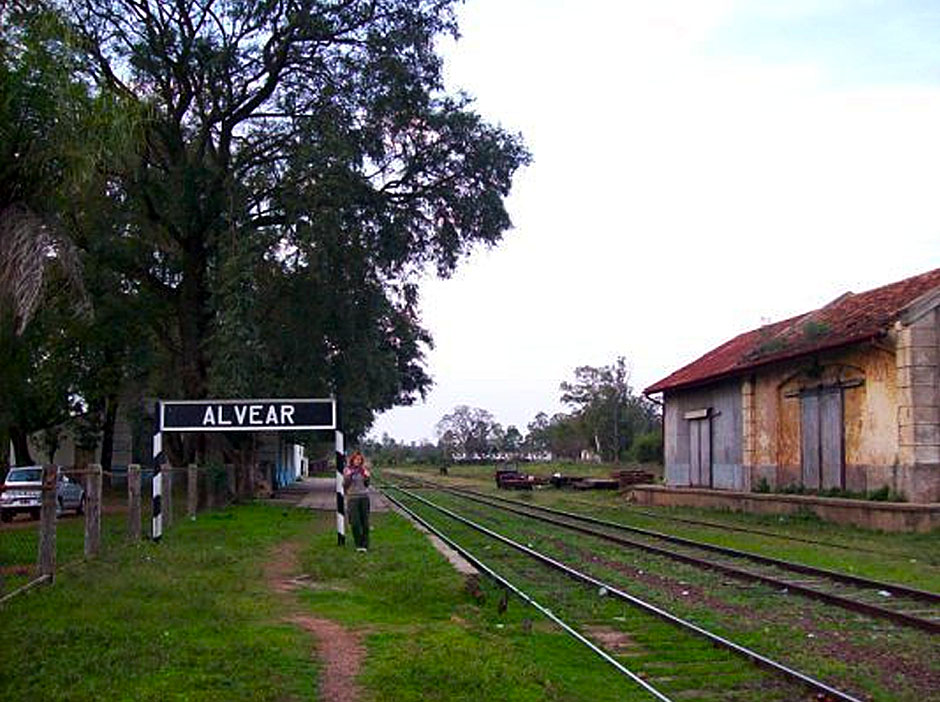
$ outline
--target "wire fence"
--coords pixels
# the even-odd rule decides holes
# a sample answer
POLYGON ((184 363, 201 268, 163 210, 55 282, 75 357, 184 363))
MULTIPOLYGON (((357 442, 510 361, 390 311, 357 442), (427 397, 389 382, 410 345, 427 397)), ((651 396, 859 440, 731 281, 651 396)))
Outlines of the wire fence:
MULTIPOLYGON (((77 562, 94 559, 103 554, 152 537, 152 471, 136 465, 105 472, 97 465, 81 470, 64 470, 54 466, 44 466, 41 471, 42 483, 21 486, 8 482, 3 486, 0 508, 0 603, 39 584, 52 581, 57 570, 77 562)), ((245 494, 244 486, 237 484, 235 467, 231 466, 190 466, 183 468, 164 468, 162 507, 164 534, 182 519, 194 519, 199 513, 228 506, 241 494, 245 494)))

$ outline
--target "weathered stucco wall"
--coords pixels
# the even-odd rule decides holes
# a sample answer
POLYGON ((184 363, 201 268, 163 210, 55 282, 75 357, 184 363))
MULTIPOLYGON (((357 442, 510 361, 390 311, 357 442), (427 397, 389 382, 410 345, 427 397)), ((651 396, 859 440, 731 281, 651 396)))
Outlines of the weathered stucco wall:
POLYGON ((666 484, 690 486, 690 420, 685 418, 686 412, 711 408, 712 473, 710 487, 743 490, 757 488, 764 480, 773 489, 810 483, 804 480, 801 393, 830 392, 825 388, 841 388, 841 450, 844 467, 841 486, 853 492, 872 491, 887 486, 915 502, 940 502, 940 311, 932 309, 897 324, 893 331, 877 343, 866 343, 756 370, 753 374, 702 388, 666 393, 666 484))
POLYGON ((889 346, 864 345, 777 367, 753 376, 750 382, 752 389, 753 470, 755 485, 763 478, 773 487, 800 484, 802 480, 801 465, 801 416, 799 391, 817 387, 843 384, 843 441, 846 489, 860 491, 877 488, 891 478, 898 461, 898 394, 895 355, 889 346))
POLYGON ((711 436, 711 487, 723 489, 749 489, 748 474, 743 468, 742 435, 741 430, 742 416, 741 385, 738 379, 701 389, 665 394, 665 448, 666 480, 669 485, 690 485, 690 420, 684 418, 686 413, 708 408, 711 436))
POLYGON ((940 361, 940 313, 934 308, 918 313, 896 325, 897 350, 899 463, 901 468, 895 477, 897 489, 919 501, 940 501, 940 373, 937 368, 940 361))

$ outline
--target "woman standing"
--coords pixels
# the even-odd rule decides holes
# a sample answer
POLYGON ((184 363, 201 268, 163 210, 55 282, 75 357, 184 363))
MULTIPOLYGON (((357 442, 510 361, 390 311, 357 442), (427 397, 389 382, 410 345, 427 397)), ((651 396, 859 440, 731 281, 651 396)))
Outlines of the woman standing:
POLYGON ((368 488, 371 475, 365 464, 365 459, 361 452, 355 451, 350 457, 347 465, 343 473, 343 481, 346 497, 347 510, 350 518, 354 539, 357 551, 366 552, 369 545, 369 519, 370 503, 368 488))

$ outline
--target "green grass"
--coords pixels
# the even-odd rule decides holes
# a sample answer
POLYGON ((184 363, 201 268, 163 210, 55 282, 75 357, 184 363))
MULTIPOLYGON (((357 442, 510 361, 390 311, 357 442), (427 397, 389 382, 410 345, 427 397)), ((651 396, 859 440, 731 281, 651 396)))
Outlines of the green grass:
MULTIPOLYGON (((936 530, 931 533, 886 533, 824 522, 815 516, 801 515, 757 515, 719 510, 683 508, 639 507, 628 503, 617 492, 599 491, 577 492, 548 488, 527 492, 496 491, 491 470, 482 467, 464 467, 461 475, 450 482, 513 499, 586 514, 627 524, 730 547, 885 581, 901 583, 940 593, 940 539, 936 530), (701 520, 736 527, 769 531, 781 537, 730 531, 675 521, 673 517, 701 520), (788 540, 788 535, 842 544, 850 548, 817 545, 788 540)), ((432 468, 408 468, 415 474, 433 480, 439 479, 432 468)))
MULTIPOLYGON (((522 542, 527 543, 642 598, 810 674, 885 702, 931 700, 923 695, 940 672, 937 644, 930 635, 879 622, 800 598, 782 594, 767 586, 739 584, 724 576, 573 533, 560 533, 552 527, 442 493, 425 496, 522 542), (841 659, 842 651, 850 649, 850 665, 841 659), (884 658, 884 650, 891 650, 890 661, 884 658)), ((650 652, 650 658, 636 660, 653 674, 664 661, 670 661, 669 645, 686 664, 674 666, 669 676, 684 679, 680 690, 688 688, 688 678, 701 690, 713 689, 715 664, 711 660, 702 669, 702 678, 697 680, 683 635, 663 633, 657 623, 637 622, 634 615, 626 612, 623 616, 650 652)), ((551 592, 551 579, 530 566, 518 564, 522 557, 514 553, 498 555, 500 548, 489 552, 500 559, 537 593, 543 593, 557 603, 552 608, 578 620, 604 619, 605 601, 560 584, 551 592)), ((446 530, 465 533, 460 539, 484 549, 482 537, 429 512, 433 521, 447 523, 446 530)), ((719 685, 726 686, 734 681, 722 675, 719 685)))
MULTIPOLYGON (((676 699, 694 698, 700 700, 755 699, 769 700, 794 700, 794 688, 701 639, 683 634, 670 624, 642 612, 623 602, 610 597, 599 597, 595 588, 582 585, 500 545, 419 505, 414 505, 424 516, 475 552, 484 556, 494 567, 581 631, 594 627, 624 634, 632 645, 620 658, 628 667, 641 674, 661 690, 676 699)), ((516 533, 526 543, 526 535, 516 533)))
MULTIPOLYGON (((367 555, 335 546, 334 515, 253 505, 202 515, 196 523, 179 519, 160 544, 122 545, 123 515, 113 515, 112 536, 101 560, 63 570, 54 586, 19 596, 0 611, 0 700, 316 700, 318 666, 310 634, 285 621, 289 613, 304 611, 340 622, 361 636, 368 653, 359 679, 368 699, 389 702, 428 700, 593 701, 650 699, 641 689, 520 601, 512 599, 505 614, 496 611, 501 591, 484 582, 485 601, 479 602, 467 592, 464 579, 403 518, 391 513, 373 514, 372 548, 367 555), (263 570, 275 545, 286 540, 302 543, 297 569, 309 575, 308 586, 287 597, 271 594, 263 570)), ((793 689, 699 640, 682 640, 673 628, 526 560, 451 524, 449 530, 542 602, 582 630, 596 626, 629 634, 631 644, 620 659, 669 691, 701 699, 793 699, 793 689)), ((718 587, 713 575, 680 568, 673 572, 690 584, 725 600, 728 607, 754 614, 731 621, 700 603, 679 604, 682 612, 707 626, 714 626, 776 654, 794 653, 793 660, 835 680, 854 679, 877 699, 888 699, 877 677, 856 675, 838 661, 797 645, 780 596, 759 588, 718 587)), ((595 554, 612 563, 618 550, 579 536, 551 546, 559 556, 595 554)), ((569 495, 551 492, 557 500, 571 499, 599 514, 613 515, 620 507, 610 495, 569 495)), ((887 631, 881 640, 900 660, 923 649, 912 639, 887 631)), ((505 515, 495 520, 524 540, 544 540, 551 535, 505 515)), ((63 520, 60 547, 75 554, 79 520, 63 520)), ((829 616, 819 605, 799 604, 798 615, 822 626, 829 616)), ((867 630, 849 619, 837 630, 857 640, 867 630)), ((600 576, 624 579, 624 575, 599 562, 593 565, 600 576)), ((652 571, 655 559, 637 556, 632 563, 652 571)), ((652 584, 637 583, 646 595, 660 595, 652 584)), ((913 691, 893 699, 927 699, 913 691)), ((524 499, 545 499, 542 492, 524 499)))
MULTIPOLYGON (((644 470, 661 477, 663 470, 659 464, 641 464, 637 463, 616 465, 603 463, 540 462, 530 463, 509 463, 521 472, 542 477, 549 477, 557 472, 567 475, 594 478, 610 478, 613 472, 630 469, 644 470)), ((484 479, 493 483, 494 472, 497 466, 484 464, 479 465, 453 464, 448 467, 448 476, 452 478, 462 478, 474 480, 484 479)), ((388 470, 403 472, 417 471, 425 473, 428 478, 439 474, 439 468, 435 466, 410 465, 387 466, 388 470)))
POLYGON ((520 601, 512 601, 506 614, 497 613, 498 591, 484 582, 485 600, 481 605, 467 593, 464 579, 404 519, 394 514, 374 514, 371 552, 365 555, 332 546, 333 533, 324 528, 303 555, 304 570, 314 575, 319 585, 301 595, 304 606, 321 616, 333 618, 364 633, 368 656, 362 682, 377 701, 390 702, 429 700, 478 702, 484 700, 530 701, 543 700, 647 700, 647 694, 520 601))
POLYGON ((263 581, 262 564, 272 545, 310 529, 310 516, 296 510, 285 514, 271 507, 249 506, 203 516, 196 522, 179 523, 158 546, 151 543, 109 549, 101 560, 64 571, 53 586, 16 598, 0 610, 0 700, 278 700, 311 699, 315 692, 317 669, 311 656, 312 642, 307 634, 278 620, 278 603, 263 581))
POLYGON ((502 615, 496 610, 501 592, 484 582, 485 601, 480 603, 467 592, 465 581, 403 518, 393 514, 374 514, 373 548, 367 555, 336 547, 332 514, 245 505, 176 524, 159 544, 113 546, 97 561, 68 568, 58 576, 56 584, 16 598, 0 610, 0 700, 315 700, 318 670, 310 634, 283 620, 298 609, 338 621, 362 635, 368 654, 359 678, 368 699, 392 702, 411 700, 609 701, 649 699, 641 689, 518 600, 502 615), (292 602, 269 592, 262 569, 274 546, 285 540, 303 540, 299 568, 311 575, 311 587, 299 591, 292 602))

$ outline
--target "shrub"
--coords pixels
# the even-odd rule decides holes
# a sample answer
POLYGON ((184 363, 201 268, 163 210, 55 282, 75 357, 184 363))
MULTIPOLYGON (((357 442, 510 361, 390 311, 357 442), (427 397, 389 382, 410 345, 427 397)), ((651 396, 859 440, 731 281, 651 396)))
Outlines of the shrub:
POLYGON ((663 456, 662 435, 661 431, 656 430, 650 432, 644 433, 637 436, 632 445, 632 452, 634 460, 641 463, 652 463, 663 464, 663 456))

